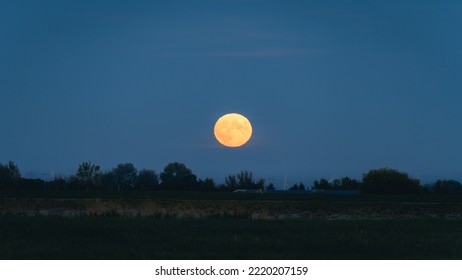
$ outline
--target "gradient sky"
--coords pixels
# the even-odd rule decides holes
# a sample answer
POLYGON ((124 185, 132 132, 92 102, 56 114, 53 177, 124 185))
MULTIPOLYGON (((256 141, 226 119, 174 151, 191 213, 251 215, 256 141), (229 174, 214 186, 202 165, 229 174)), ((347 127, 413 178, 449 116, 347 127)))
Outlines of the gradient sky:
POLYGON ((51 173, 66 176, 74 173, 79 163, 90 160, 107 170, 123 162, 133 162, 138 169, 151 168, 160 172, 167 163, 174 161, 184 162, 200 178, 208 176, 220 182, 227 175, 246 169, 280 187, 286 173, 289 184, 302 181, 309 185, 315 179, 347 176, 359 178, 370 169, 384 167, 396 168, 426 182, 441 178, 462 180, 462 2, 458 0, 410 1, 272 1, 268 0, 152 1, 14 1, 0 0, 0 162, 15 161, 25 176, 47 177, 51 173), (254 136, 245 147, 238 149, 223 148, 213 137, 213 126, 218 117, 231 111, 245 114, 253 124, 254 136))

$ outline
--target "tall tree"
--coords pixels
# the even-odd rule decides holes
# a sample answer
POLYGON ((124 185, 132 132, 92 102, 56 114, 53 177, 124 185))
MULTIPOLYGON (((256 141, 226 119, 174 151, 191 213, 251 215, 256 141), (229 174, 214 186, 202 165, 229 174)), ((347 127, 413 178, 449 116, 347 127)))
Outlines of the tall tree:
POLYGON ((199 190, 204 191, 211 191, 216 190, 216 186, 215 181, 211 178, 206 178, 203 180, 199 179, 198 182, 199 190))
POLYGON ((371 170, 367 173, 363 175, 363 182, 360 190, 364 193, 379 194, 416 194, 420 193, 420 184, 418 180, 412 179, 406 173, 397 171, 393 169, 387 168, 377 169, 371 170))
POLYGON ((231 190, 234 190, 239 188, 238 180, 236 175, 234 174, 230 175, 228 175, 225 179, 225 187, 231 190))
POLYGON ((87 191, 90 189, 96 189, 97 187, 100 175, 100 166, 93 164, 89 161, 88 162, 84 162, 80 164, 76 172, 76 177, 79 181, 81 185, 82 183, 84 187, 87 191))
POLYGON ((0 163, 0 189, 10 189, 16 187, 19 183, 21 179, 21 174, 18 167, 13 161, 9 161, 8 164, 4 165, 0 163))
POLYGON ((265 181, 264 179, 260 179, 256 181, 254 180, 252 171, 244 170, 235 174, 229 175, 225 178, 225 188, 229 190, 244 189, 258 189, 262 190, 264 189, 265 181))
POLYGON ((348 177, 343 177, 341 180, 341 188, 345 190, 358 190, 360 186, 360 184, 357 180, 353 179, 351 179, 348 177))
POLYGON ((236 176, 238 180, 238 184, 240 188, 253 188, 256 186, 254 186, 255 184, 253 178, 253 174, 252 172, 247 170, 244 170, 236 174, 236 176))
POLYGON ((434 185, 434 190, 435 194, 449 194, 462 193, 462 184, 459 182, 455 180, 437 180, 434 185))
POLYGON ((329 183, 327 179, 321 178, 319 181, 317 180, 314 181, 313 186, 312 188, 316 190, 327 190, 331 188, 330 184, 329 183))
POLYGON ((118 164, 117 167, 112 170, 113 175, 115 180, 115 183, 118 191, 123 190, 127 190, 134 189, 136 180, 137 178, 137 171, 133 164, 131 163, 121 163, 123 164, 118 164))
POLYGON ((288 190, 295 191, 304 191, 306 190, 304 185, 301 181, 298 185, 296 184, 295 184, 288 190))
POLYGON ((197 189, 197 178, 189 168, 183 163, 174 162, 168 164, 160 175, 161 183, 162 188, 169 190, 192 190, 197 189))
POLYGON ((269 183, 266 187, 265 190, 269 192, 275 191, 275 188, 273 183, 269 183))
POLYGON ((9 161, 7 167, 9 174, 9 175, 13 180, 17 180, 21 179, 21 175, 20 171, 18 167, 13 161, 9 161))
POLYGON ((152 190, 156 189, 159 185, 158 177, 157 173, 154 170, 144 169, 140 171, 139 171, 135 186, 136 189, 143 190, 152 190))

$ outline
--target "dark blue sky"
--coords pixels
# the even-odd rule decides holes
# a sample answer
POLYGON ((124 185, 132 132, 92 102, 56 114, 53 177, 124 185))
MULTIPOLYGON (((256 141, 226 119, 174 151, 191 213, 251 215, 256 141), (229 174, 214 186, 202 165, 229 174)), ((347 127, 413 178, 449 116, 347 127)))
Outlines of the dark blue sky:
POLYGON ((89 160, 109 170, 121 162, 133 162, 137 168, 151 168, 160 172, 168 162, 182 161, 201 178, 209 176, 221 182, 226 175, 246 169, 280 187, 285 173, 290 183, 302 181, 308 184, 320 177, 331 178, 345 176, 359 178, 370 169, 382 167, 396 168, 424 181, 440 178, 462 179, 462 78, 462 1, 240 1, 236 0, 192 1, 0 1, 0 162, 15 160, 25 176, 41 176, 52 171, 66 176, 74 173, 80 162, 89 160), (219 115, 235 111, 246 115, 254 126, 254 135, 248 145, 239 149, 225 149, 213 138, 213 126, 219 115))

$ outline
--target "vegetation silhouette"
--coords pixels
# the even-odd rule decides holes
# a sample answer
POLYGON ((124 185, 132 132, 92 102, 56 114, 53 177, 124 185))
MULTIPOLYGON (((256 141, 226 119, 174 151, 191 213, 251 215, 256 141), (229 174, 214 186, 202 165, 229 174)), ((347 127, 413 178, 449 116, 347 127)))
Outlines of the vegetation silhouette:
POLYGON ((132 163, 123 163, 104 171, 100 166, 88 161, 79 164, 73 175, 66 178, 59 177, 48 180, 22 178, 19 167, 11 161, 0 166, 0 259, 211 259, 215 258, 232 259, 421 259, 460 259, 462 243, 458 242, 462 228, 460 221, 462 212, 461 199, 462 185, 455 180, 438 180, 434 184, 422 186, 419 181, 402 172, 388 168, 370 170, 359 180, 346 177, 329 180, 322 178, 309 185, 299 182, 286 191, 277 190, 273 184, 257 178, 248 169, 226 176, 222 185, 210 178, 200 179, 183 163, 171 162, 159 173, 151 169, 138 170, 132 163), (338 193, 343 191, 363 194, 351 196, 325 195, 338 193))
POLYGON ((148 190, 150 191, 155 190, 160 187, 159 186, 159 181, 157 173, 153 170, 148 169, 144 169, 139 171, 135 185, 136 190, 148 190))
POLYGON ((18 167, 11 161, 9 161, 8 164, 4 165, 3 166, 0 162, 0 189, 4 189, 8 190, 14 188, 19 185, 19 183, 21 180, 21 174, 18 167))
POLYGON ((305 191, 306 189, 303 183, 300 182, 299 184, 295 184, 288 190, 295 191, 305 191))
POLYGON ((160 174, 161 184, 162 188, 169 190, 197 190, 198 186, 197 178, 189 168, 187 168, 185 164, 176 162, 172 162, 165 166, 164 171, 160 174))
MULTIPOLYGON (((0 191, 7 191, 19 190, 26 191, 123 191, 204 191, 211 192, 215 191, 230 192, 236 191, 271 192, 277 191, 273 183, 266 184, 265 179, 255 179, 252 171, 246 170, 226 176, 223 184, 218 184, 211 178, 199 179, 184 163, 174 162, 167 164, 160 174, 151 169, 143 169, 138 171, 132 163, 122 163, 107 171, 101 171, 101 167, 89 161, 83 162, 79 165, 74 175, 67 178, 58 177, 47 181, 40 179, 23 178, 19 168, 12 160, 5 164, 0 163, 0 191)), ((301 182, 292 186, 287 192, 355 191, 362 194, 422 195, 433 194, 462 194, 462 184, 455 180, 438 180, 432 184, 421 185, 419 180, 411 178, 407 173, 389 168, 371 169, 364 174, 361 180, 346 177, 330 180, 323 178, 314 181, 312 185, 307 187, 301 182)))
POLYGON ((76 182, 86 188, 87 191, 91 189, 97 189, 98 185, 100 181, 100 166, 92 164, 91 162, 84 162, 79 165, 79 166, 77 171, 75 177, 76 182))
POLYGON ((221 189, 230 191, 234 191, 238 189, 260 190, 261 192, 265 187, 265 179, 254 180, 252 171, 245 170, 235 174, 229 175, 225 178, 225 183, 221 189))
POLYGON ((453 180, 437 180, 434 185, 434 192, 437 194, 453 194, 455 193, 462 194, 462 185, 460 182, 453 180))
POLYGON ((419 180, 411 179, 406 173, 397 171, 393 169, 387 168, 380 169, 371 170, 366 174, 363 177, 362 183, 360 187, 362 193, 375 194, 416 194, 420 193, 420 185, 419 180))

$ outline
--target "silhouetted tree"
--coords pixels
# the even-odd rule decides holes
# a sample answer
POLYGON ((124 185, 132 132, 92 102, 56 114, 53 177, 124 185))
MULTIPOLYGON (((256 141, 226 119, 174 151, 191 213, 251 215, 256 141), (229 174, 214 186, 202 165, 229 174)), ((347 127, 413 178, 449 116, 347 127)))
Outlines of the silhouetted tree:
POLYGON ((233 174, 234 175, 229 175, 225 178, 225 182, 224 187, 225 188, 232 190, 238 189, 239 187, 237 176, 233 174))
POLYGON ((343 177, 341 180, 341 189, 348 190, 359 190, 360 186, 360 182, 354 179, 350 179, 349 177, 343 177))
POLYGON ((135 186, 136 189, 141 190, 154 190, 158 188, 159 186, 159 182, 157 173, 154 170, 144 169, 140 171, 139 171, 135 186))
POLYGON ((266 191, 269 192, 275 191, 275 188, 273 183, 269 183, 265 188, 266 191))
MULTIPOLYGON (((99 166, 86 161, 80 164, 74 176, 68 179, 58 178, 48 182, 38 179, 27 179, 21 178, 21 173, 17 165, 10 160, 7 164, 0 164, 0 190, 18 189, 25 190, 82 190, 98 189, 137 190, 153 190, 157 189, 174 190, 193 190, 212 191, 217 190, 217 186, 212 178, 199 179, 182 163, 175 162, 167 164, 160 176, 153 170, 142 169, 139 174, 133 164, 129 163, 120 164, 110 171, 101 172, 99 166), (162 183, 159 184, 159 177, 162 183)), ((420 193, 451 194, 457 193, 462 194, 462 184, 454 180, 439 180, 432 184, 421 186, 419 180, 410 178, 406 173, 387 168, 371 170, 363 176, 362 182, 348 177, 329 181, 323 178, 313 182, 312 188, 316 190, 356 190, 360 189, 362 193, 379 194, 416 194, 420 193)), ((223 190, 230 191, 238 189, 251 189, 272 191, 276 189, 273 184, 265 185, 265 179, 254 180, 253 172, 245 170, 226 177, 224 184, 218 187, 223 190)), ((306 190, 305 186, 301 183, 292 186, 289 190, 306 190)))
POLYGON ((238 182, 239 188, 254 188, 253 175, 254 174, 250 171, 245 170, 236 174, 236 175, 238 182))
POLYGON ((21 179, 17 187, 17 189, 22 190, 39 191, 44 189, 45 182, 41 179, 35 179, 21 178, 21 179))
POLYGON ((253 177, 253 173, 250 171, 245 170, 238 173, 232 175, 228 175, 225 179, 225 183, 224 188, 227 190, 232 191, 238 189, 258 189, 263 191, 265 187, 265 181, 264 179, 260 179, 256 182, 253 177))
POLYGON ((100 181, 103 188, 109 190, 118 190, 117 181, 116 177, 113 171, 105 171, 107 172, 103 172, 100 177, 100 181))
POLYGON ((341 180, 339 179, 335 179, 333 180, 332 180, 331 184, 330 182, 331 189, 337 190, 341 189, 342 185, 341 187, 341 180))
POLYGON ((360 186, 360 182, 356 180, 352 179, 348 177, 344 177, 340 179, 335 179, 330 182, 329 183, 326 179, 322 179, 318 182, 319 181, 314 181, 313 185, 313 189, 318 190, 359 190, 360 186))
POLYGON ((67 181, 67 185, 66 189, 74 191, 81 190, 83 189, 86 190, 86 186, 74 175, 75 176, 70 176, 67 181))
POLYGON ((64 178, 56 178, 51 181, 45 182, 45 190, 50 191, 59 191, 67 189, 68 183, 64 178))
POLYGON ((118 191, 123 190, 130 190, 134 189, 136 180, 137 178, 137 171, 133 164, 131 163, 125 163, 121 164, 118 164, 117 167, 112 170, 112 173, 114 177, 116 186, 118 191))
POLYGON ((202 191, 212 191, 216 190, 216 185, 213 179, 209 178, 205 178, 204 180, 199 179, 198 182, 199 189, 202 191))
POLYGON ((168 164, 164 169, 164 171, 160 174, 161 184, 161 188, 168 190, 193 190, 197 189, 197 177, 192 172, 189 168, 187 168, 185 164, 176 162, 168 164))
POLYGON ((413 179, 409 178, 408 174, 393 169, 385 168, 379 169, 371 170, 366 174, 363 175, 363 182, 361 186, 361 192, 369 194, 418 194, 420 191, 420 185, 418 180, 413 179))
POLYGON ((434 190, 435 194, 449 194, 462 193, 462 184, 459 182, 455 180, 439 180, 435 182, 434 186, 434 190))
POLYGON ((4 165, 0 163, 0 189, 9 189, 7 190, 17 187, 21 180, 21 174, 18 167, 13 161, 9 161, 8 164, 4 165))
POLYGON ((92 164, 89 160, 88 162, 84 162, 80 164, 76 172, 75 176, 78 181, 79 181, 80 185, 83 185, 83 188, 87 190, 87 191, 91 189, 96 189, 98 188, 100 172, 100 166, 92 164))
POLYGON ((265 189, 265 180, 262 178, 258 180, 254 183, 254 188, 259 190, 262 191, 265 189))
POLYGON ((295 184, 288 190, 295 191, 302 191, 306 190, 304 184, 300 182, 297 186, 297 184, 295 184))
POLYGON ((329 183, 327 179, 321 178, 318 182, 316 179, 313 183, 313 189, 318 190, 327 190, 331 188, 331 187, 329 183))

